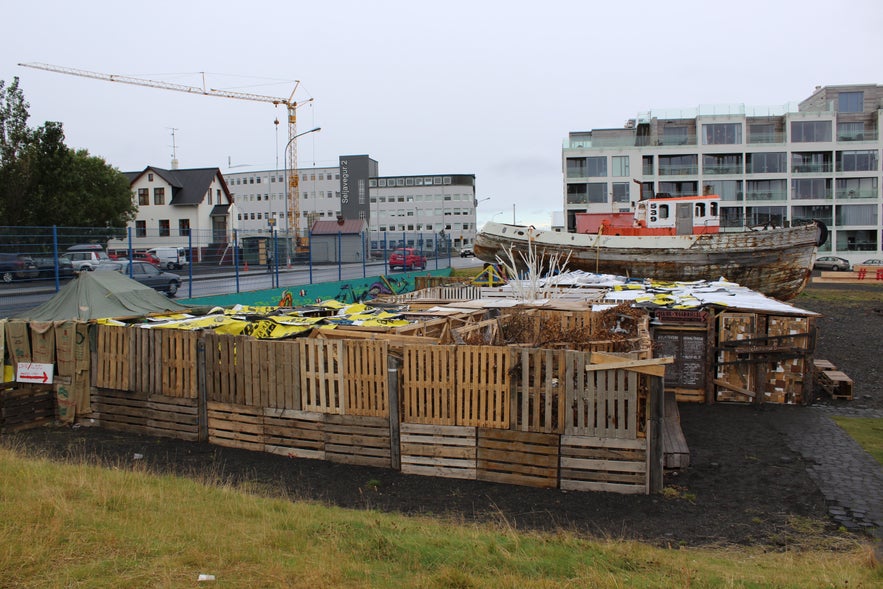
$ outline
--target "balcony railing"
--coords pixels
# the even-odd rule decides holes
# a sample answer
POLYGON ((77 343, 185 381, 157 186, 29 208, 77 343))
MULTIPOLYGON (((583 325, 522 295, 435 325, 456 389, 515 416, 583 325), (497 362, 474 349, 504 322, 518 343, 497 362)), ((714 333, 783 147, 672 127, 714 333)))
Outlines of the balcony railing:
POLYGON ((680 165, 670 166, 661 164, 659 167, 659 175, 664 176, 698 175, 698 166, 694 165, 680 165))
POLYGON ((784 132, 774 132, 772 133, 749 133, 748 142, 750 144, 784 144, 786 138, 784 132))
POLYGON ((861 190, 850 189, 846 190, 836 190, 836 198, 841 199, 875 199, 878 195, 878 191, 875 189, 867 189, 861 190))
POLYGON ((820 164, 798 164, 792 165, 792 173, 831 173, 833 168, 831 163, 822 163, 820 164))
POLYGON ((858 132, 852 132, 838 131, 837 136, 837 142, 843 142, 868 141, 876 141, 878 137, 877 131, 872 129, 858 132))
POLYGON ((787 200, 787 192, 783 191, 765 191, 761 192, 746 192, 746 200, 751 201, 764 201, 787 200))
POLYGON ((740 164, 707 164, 703 166, 703 174, 710 175, 743 174, 743 166, 740 164))

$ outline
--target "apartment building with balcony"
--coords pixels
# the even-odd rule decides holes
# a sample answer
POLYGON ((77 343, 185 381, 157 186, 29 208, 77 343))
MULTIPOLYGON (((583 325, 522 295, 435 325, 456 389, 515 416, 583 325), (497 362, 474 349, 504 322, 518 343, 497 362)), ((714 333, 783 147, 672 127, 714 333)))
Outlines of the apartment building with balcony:
POLYGON ((797 219, 819 219, 832 231, 821 251, 836 253, 855 263, 880 255, 883 238, 883 201, 881 194, 881 123, 883 119, 883 86, 865 84, 818 87, 806 100, 775 107, 747 107, 743 105, 702 106, 683 110, 649 111, 627 121, 623 128, 570 132, 562 149, 563 191, 566 230, 574 232, 576 212, 629 212, 639 199, 662 193, 678 196, 713 193, 721 196, 721 231, 767 224, 783 225, 797 219))

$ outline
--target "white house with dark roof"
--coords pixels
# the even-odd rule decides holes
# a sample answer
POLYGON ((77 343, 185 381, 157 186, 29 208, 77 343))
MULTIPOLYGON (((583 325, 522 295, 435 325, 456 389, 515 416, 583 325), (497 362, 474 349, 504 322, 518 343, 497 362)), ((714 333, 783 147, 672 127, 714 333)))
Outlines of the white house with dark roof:
MULTIPOLYGON (((232 240, 232 231, 235 227, 235 215, 233 197, 219 168, 176 169, 170 170, 149 166, 142 171, 125 173, 130 180, 134 203, 139 208, 135 218, 129 225, 133 250, 144 250, 161 246, 192 246, 200 259, 216 250, 223 250, 232 240)), ((129 246, 128 239, 109 242, 108 248, 124 250, 129 246)))

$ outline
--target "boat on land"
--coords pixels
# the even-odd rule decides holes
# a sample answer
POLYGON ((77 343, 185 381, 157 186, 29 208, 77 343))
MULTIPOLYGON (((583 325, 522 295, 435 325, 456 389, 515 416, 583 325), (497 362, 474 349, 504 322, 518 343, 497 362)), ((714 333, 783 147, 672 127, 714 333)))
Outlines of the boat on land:
POLYGON ((635 203, 634 213, 577 213, 577 233, 558 232, 525 226, 488 222, 476 237, 473 248, 476 257, 488 263, 510 262, 510 253, 517 266, 526 267, 526 261, 532 253, 539 260, 552 260, 557 256, 559 265, 566 260, 566 269, 667 281, 728 280, 783 301, 793 299, 804 289, 810 278, 817 248, 827 240, 828 231, 824 224, 814 220, 793 221, 786 227, 772 225, 721 231, 719 216, 719 197, 715 195, 672 197, 659 195, 635 203))

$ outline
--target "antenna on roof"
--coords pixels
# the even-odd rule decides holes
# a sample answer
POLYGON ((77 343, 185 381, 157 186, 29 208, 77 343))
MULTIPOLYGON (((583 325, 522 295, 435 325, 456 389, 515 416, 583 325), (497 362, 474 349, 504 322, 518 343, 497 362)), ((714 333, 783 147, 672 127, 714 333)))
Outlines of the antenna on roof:
POLYGON ((172 150, 171 170, 178 170, 178 160, 176 156, 176 143, 175 132, 178 128, 171 128, 172 146, 172 150))

